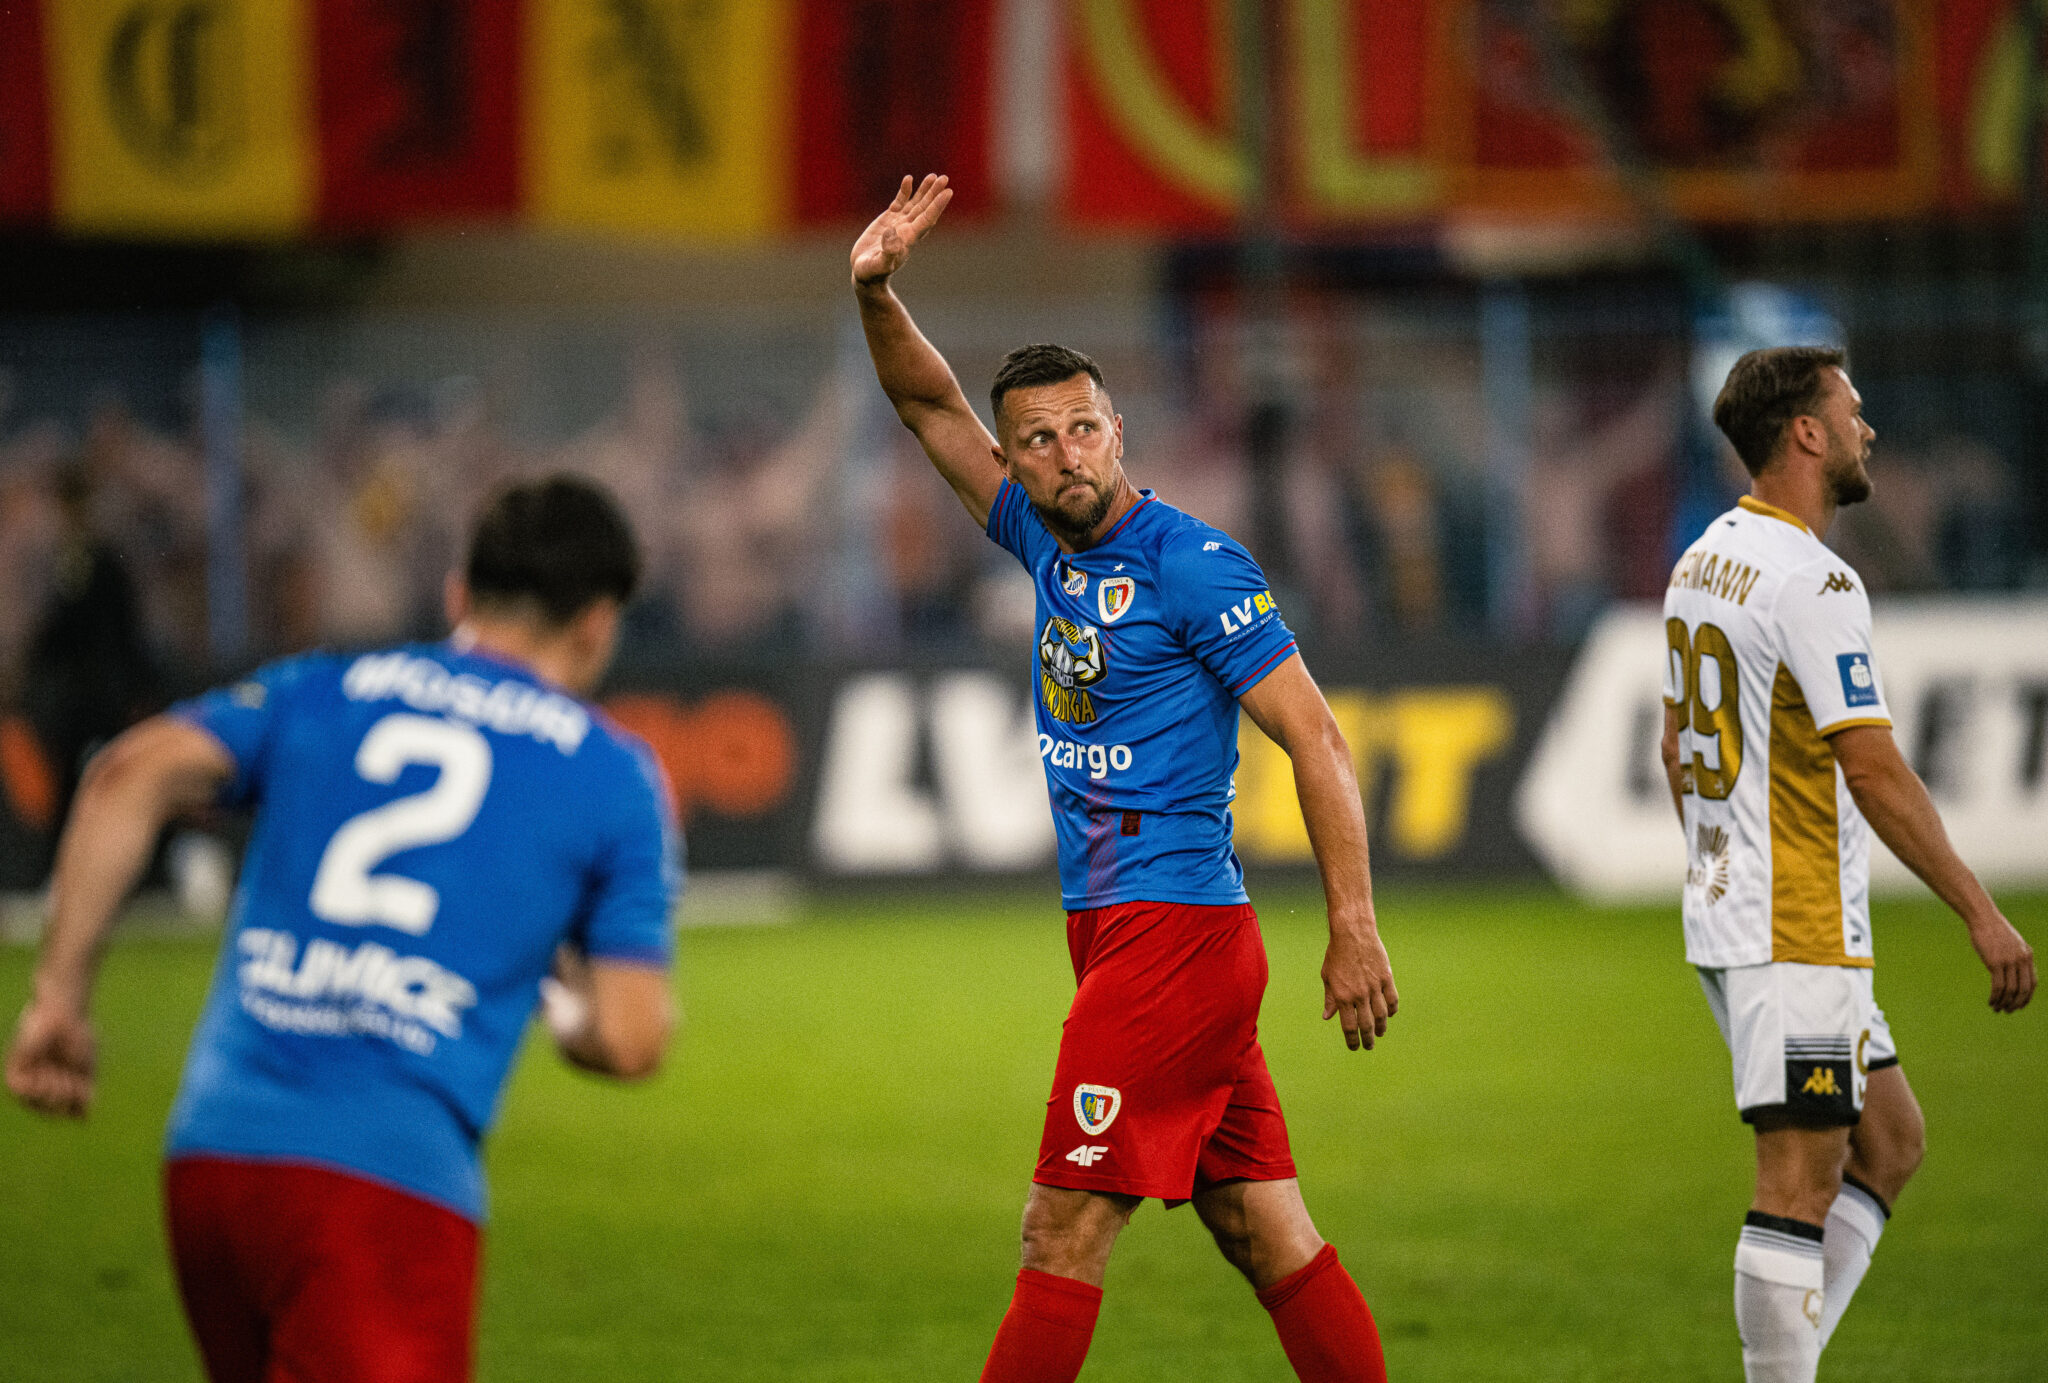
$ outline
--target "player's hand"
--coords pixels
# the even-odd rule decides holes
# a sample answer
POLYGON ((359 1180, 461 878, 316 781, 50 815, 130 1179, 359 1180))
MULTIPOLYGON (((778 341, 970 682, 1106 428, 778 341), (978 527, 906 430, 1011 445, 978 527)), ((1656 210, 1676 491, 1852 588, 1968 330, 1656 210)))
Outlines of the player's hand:
POLYGON ((1371 1049, 1376 1039, 1385 1034, 1389 1020, 1398 1009, 1398 997, 1388 956, 1372 923, 1359 927, 1334 926, 1321 972, 1325 995, 1323 1018, 1339 1017, 1349 1050, 1371 1049))
POLYGON ((856 285, 874 284, 887 279, 906 263, 911 248, 936 225, 953 196, 946 175, 930 174, 913 190, 912 178, 906 175, 890 207, 873 220, 859 237, 851 253, 852 278, 856 285))
POLYGON ((1970 927, 1971 942, 1991 975, 1992 985, 1989 1005, 1996 1012, 2017 1012, 2028 1004, 2036 987, 2036 972, 2032 949, 2005 917, 1994 910, 1987 919, 1970 927))
POLYGON ((4 1066, 7 1089, 27 1107, 47 1115, 83 1118, 90 1109, 94 1093, 96 1065, 96 1038, 90 1021, 73 1007, 33 1000, 22 1011, 4 1066))

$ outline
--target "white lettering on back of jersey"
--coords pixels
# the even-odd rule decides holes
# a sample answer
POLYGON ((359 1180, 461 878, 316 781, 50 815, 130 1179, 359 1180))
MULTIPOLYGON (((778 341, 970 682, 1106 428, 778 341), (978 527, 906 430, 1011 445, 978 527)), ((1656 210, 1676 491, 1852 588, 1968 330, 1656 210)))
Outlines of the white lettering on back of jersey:
POLYGON ((358 657, 343 676, 342 691, 349 699, 363 703, 396 698, 417 711, 442 714, 505 734, 529 736, 573 756, 590 731, 589 713, 574 700, 518 680, 489 681, 469 673, 453 673, 432 659, 413 656, 401 650, 358 657))
POLYGON ((418 1052, 432 1051, 432 1034, 407 1029, 420 1026, 452 1039, 462 1036, 462 1014, 477 1002, 477 991, 471 981, 424 956, 404 956, 374 941, 349 948, 320 937, 308 941, 301 953, 295 934, 271 929, 247 928, 236 940, 243 959, 238 971, 245 1010, 267 1026, 298 1032, 335 1035, 366 1033, 387 1038, 418 1052))

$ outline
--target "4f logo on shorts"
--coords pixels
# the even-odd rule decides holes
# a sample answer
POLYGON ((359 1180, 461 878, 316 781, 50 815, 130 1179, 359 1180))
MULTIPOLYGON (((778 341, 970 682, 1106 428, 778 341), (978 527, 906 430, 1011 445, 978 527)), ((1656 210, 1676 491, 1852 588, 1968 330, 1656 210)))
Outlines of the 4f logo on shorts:
POLYGON ((1120 1091, 1114 1088, 1096 1085, 1083 1084, 1076 1087, 1073 1099, 1075 1118, 1085 1133, 1092 1136, 1100 1135, 1113 1123, 1120 1109, 1121 1101, 1120 1091))
POLYGON ((1075 1148, 1065 1155, 1065 1159, 1083 1167, 1089 1167, 1106 1155, 1110 1150, 1104 1145, 1084 1145, 1075 1148))

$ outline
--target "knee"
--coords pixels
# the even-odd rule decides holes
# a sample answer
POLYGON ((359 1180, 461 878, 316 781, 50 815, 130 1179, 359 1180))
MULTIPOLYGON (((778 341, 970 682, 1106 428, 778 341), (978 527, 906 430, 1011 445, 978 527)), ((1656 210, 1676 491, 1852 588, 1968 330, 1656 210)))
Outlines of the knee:
POLYGON ((1254 1239, 1242 1221, 1234 1225, 1211 1224, 1209 1228, 1216 1245, 1227 1262, 1249 1280, 1256 1284, 1258 1279, 1254 1239))

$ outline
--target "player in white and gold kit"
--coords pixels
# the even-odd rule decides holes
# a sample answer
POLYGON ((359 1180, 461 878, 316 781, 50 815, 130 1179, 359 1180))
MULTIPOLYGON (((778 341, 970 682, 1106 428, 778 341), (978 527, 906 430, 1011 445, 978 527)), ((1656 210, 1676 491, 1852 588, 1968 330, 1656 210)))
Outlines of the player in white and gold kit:
POLYGON ((2008 1013, 2026 1005, 2036 984, 2031 951, 1954 852, 1923 786, 1898 753, 1872 647, 1870 603, 1856 574, 1821 541, 1839 505, 1867 498, 1870 429, 1838 350, 1788 348, 1748 353, 1733 366, 1713 414, 1752 476, 1752 494, 1714 521, 1678 562, 1667 590, 1664 760, 1690 852, 1683 907, 1686 947, 1733 1057, 1736 1106, 1756 1131, 1757 1191, 1736 1250, 1736 1311, 1749 1383, 1812 1383, 1820 1353, 1866 1270, 1892 1203, 1921 1160, 1924 1123, 1873 992, 1867 868, 1872 830, 1962 916, 1993 981, 1991 1008, 2008 1013))

